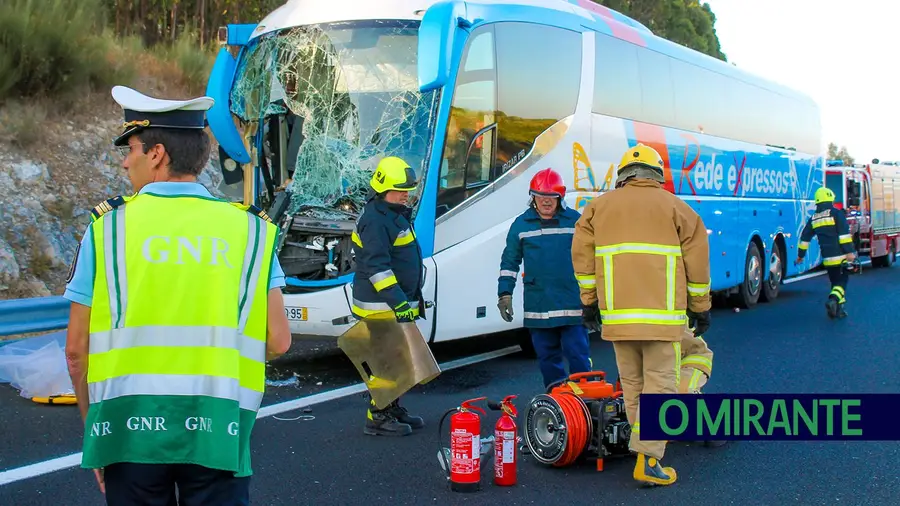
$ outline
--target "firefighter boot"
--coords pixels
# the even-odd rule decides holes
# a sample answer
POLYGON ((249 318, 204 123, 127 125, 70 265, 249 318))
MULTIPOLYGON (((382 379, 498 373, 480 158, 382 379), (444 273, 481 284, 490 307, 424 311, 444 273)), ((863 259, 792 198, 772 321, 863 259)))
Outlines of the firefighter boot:
POLYGON ((424 427, 425 425, 423 418, 410 415, 405 407, 400 406, 398 399, 391 403, 387 409, 391 414, 393 416, 401 423, 409 425, 413 429, 419 429, 424 427))
POLYGON ((406 436, 412 434, 412 428, 408 424, 400 422, 392 412, 391 407, 381 410, 375 408, 374 401, 370 401, 364 433, 368 435, 401 436, 406 436))
POLYGON ((839 316, 840 309, 840 305, 838 299, 833 295, 829 295, 828 299, 826 303, 826 308, 829 318, 833 319, 839 316))
POLYGON ((677 478, 677 474, 673 468, 660 466, 658 460, 652 457, 648 457, 642 453, 638 453, 635 468, 633 474, 634 479, 645 484, 658 485, 669 485, 674 483, 677 478))

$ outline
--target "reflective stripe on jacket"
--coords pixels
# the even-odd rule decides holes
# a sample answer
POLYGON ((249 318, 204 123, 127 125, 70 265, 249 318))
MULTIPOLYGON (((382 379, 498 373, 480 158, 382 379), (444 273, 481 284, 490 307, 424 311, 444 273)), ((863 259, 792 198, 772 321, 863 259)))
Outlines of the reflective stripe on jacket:
POLYGON ((514 220, 507 235, 506 245, 501 257, 498 295, 513 293, 520 265, 524 262, 524 311, 523 318, 525 327, 551 327, 582 324, 582 314, 578 283, 575 279, 571 258, 572 235, 580 213, 571 209, 560 209, 551 220, 542 220, 534 208, 530 208, 514 220))
POLYGON ((424 281, 421 251, 412 226, 409 220, 410 211, 406 206, 392 205, 379 198, 374 198, 366 204, 358 219, 352 237, 356 259, 356 264, 352 288, 353 298, 351 309, 354 315, 359 318, 393 317, 393 311, 407 302, 418 313, 424 281))
POLYGON ((586 207, 577 223, 573 240, 572 255, 576 275, 581 285, 581 299, 584 304, 599 303, 603 327, 602 335, 605 340, 651 340, 680 341, 686 322, 686 308, 698 313, 711 308, 709 292, 710 279, 709 248, 706 228, 698 214, 685 202, 662 188, 660 184, 648 179, 633 179, 620 188, 612 190, 592 200, 586 207))
POLYGON ((846 218, 842 210, 837 209, 830 203, 822 203, 817 205, 815 212, 807 221, 801 234, 800 242, 798 246, 798 255, 801 259, 805 257, 811 240, 815 234, 818 240, 823 259, 823 265, 828 267, 841 265, 845 259, 847 254, 856 251, 846 218))
POLYGON ((234 472, 239 476, 251 475, 249 442, 265 387, 268 281, 279 228, 247 208, 204 197, 143 194, 124 199, 119 206, 95 213, 92 228, 97 265, 90 317, 90 342, 87 380, 90 404, 85 425, 83 467, 98 468, 118 462, 139 462, 169 464, 188 463, 234 472))

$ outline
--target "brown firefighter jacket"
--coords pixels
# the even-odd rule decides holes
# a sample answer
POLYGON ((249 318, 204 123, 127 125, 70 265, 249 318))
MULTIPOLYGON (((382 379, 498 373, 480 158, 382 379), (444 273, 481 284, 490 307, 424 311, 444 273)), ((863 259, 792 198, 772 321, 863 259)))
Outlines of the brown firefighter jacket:
POLYGON ((710 309, 710 263, 707 230, 699 215, 684 201, 662 188, 658 182, 647 179, 632 179, 620 188, 605 193, 588 204, 576 224, 572 247, 574 270, 579 283, 582 303, 589 306, 598 301, 602 322, 602 338, 609 341, 628 340, 680 341, 687 322, 686 309, 699 313, 710 309))

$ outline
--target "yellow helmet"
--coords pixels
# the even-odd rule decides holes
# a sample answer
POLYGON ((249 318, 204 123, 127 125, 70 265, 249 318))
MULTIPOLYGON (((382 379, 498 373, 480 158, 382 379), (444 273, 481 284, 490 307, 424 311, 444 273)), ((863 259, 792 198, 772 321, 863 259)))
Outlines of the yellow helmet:
POLYGON ((836 197, 833 191, 826 187, 820 187, 816 192, 814 196, 815 202, 817 204, 828 202, 834 202, 836 197))
POLYGON ((400 158, 391 156, 392 157, 386 157, 380 161, 370 181, 370 185, 375 192, 380 194, 390 190, 401 191, 410 191, 416 188, 416 179, 414 171, 405 161, 400 158))
POLYGON ((664 165, 661 157, 655 149, 641 143, 627 150, 622 157, 617 172, 617 180, 620 182, 625 179, 636 175, 639 169, 643 168, 650 169, 653 173, 656 180, 660 182, 665 182, 664 169, 664 165))

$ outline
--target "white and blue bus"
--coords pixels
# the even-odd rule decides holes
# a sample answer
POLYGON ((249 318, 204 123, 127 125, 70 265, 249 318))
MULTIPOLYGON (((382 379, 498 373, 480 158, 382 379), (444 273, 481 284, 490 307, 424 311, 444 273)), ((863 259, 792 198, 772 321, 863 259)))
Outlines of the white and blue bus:
POLYGON ((782 281, 817 264, 816 247, 802 266, 793 265, 800 233, 813 208, 812 194, 823 183, 824 154, 818 106, 805 95, 659 37, 635 20, 586 0, 435 1, 431 0, 290 0, 257 24, 230 25, 219 31, 223 46, 210 77, 207 93, 217 101, 209 116, 227 184, 246 201, 264 208, 283 229, 278 254, 287 278, 285 300, 293 334, 300 336, 336 337, 349 328, 353 257, 350 237, 373 168, 383 156, 398 156, 412 165, 420 179, 414 202, 414 225, 425 257, 426 299, 435 302, 418 325, 431 343, 496 332, 522 326, 522 279, 514 295, 516 320, 511 325, 501 319, 496 307, 500 257, 510 222, 526 208, 531 175, 550 166, 563 174, 567 185, 567 204, 578 209, 610 187, 616 163, 627 148, 640 141, 658 149, 667 165, 667 187, 700 213, 709 231, 713 290, 746 308, 776 298, 782 281))

